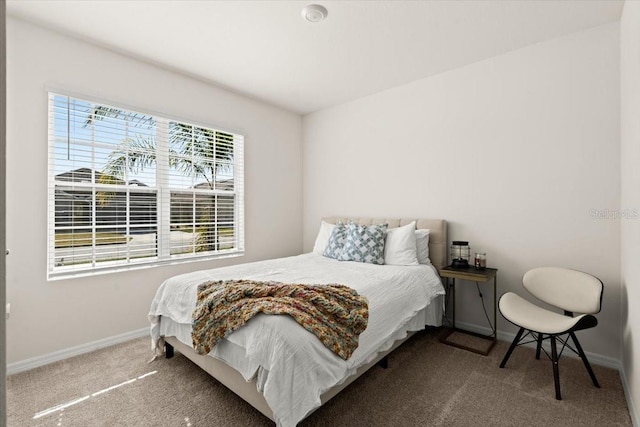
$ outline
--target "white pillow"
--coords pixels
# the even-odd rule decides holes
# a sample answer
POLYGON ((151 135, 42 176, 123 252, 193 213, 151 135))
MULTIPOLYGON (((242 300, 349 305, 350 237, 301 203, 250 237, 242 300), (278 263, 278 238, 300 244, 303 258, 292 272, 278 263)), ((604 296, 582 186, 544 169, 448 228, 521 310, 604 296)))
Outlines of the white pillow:
POLYGON ((418 260, 416 250, 417 249, 415 230, 416 225, 415 221, 407 225, 400 227, 388 229, 385 240, 384 253, 384 263, 391 265, 418 265, 418 260))
POLYGON ((416 246, 417 256, 419 264, 431 264, 429 256, 429 239, 430 229, 420 229, 415 230, 416 246))
POLYGON ((317 253, 321 255, 323 254, 333 230, 335 227, 335 225, 322 221, 317 237, 314 244, 313 253, 317 253))

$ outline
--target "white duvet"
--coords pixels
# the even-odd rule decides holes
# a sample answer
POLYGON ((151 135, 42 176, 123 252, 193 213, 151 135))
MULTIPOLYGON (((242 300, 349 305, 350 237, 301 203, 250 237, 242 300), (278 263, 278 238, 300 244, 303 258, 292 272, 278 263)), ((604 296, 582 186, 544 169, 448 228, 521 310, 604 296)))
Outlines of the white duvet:
MULTIPOLYGON (((359 336, 359 346, 349 360, 345 361, 324 346, 319 339, 299 325, 290 316, 260 314, 225 339, 245 350, 246 361, 234 367, 249 381, 255 376, 258 387, 272 410, 277 424, 284 427, 294 426, 314 409, 320 406, 320 396, 326 390, 342 382, 360 366, 372 361, 379 352, 389 349, 394 341, 404 337, 409 330, 424 329, 424 322, 417 327, 413 318, 439 295, 444 295, 444 289, 433 267, 429 265, 405 266, 377 265, 338 261, 312 253, 304 255, 183 274, 169 279, 160 286, 152 303, 149 315, 152 339, 155 347, 161 337, 160 318, 166 316, 190 332, 191 317, 197 298, 197 285, 209 280, 238 279, 268 280, 289 283, 315 284, 338 283, 354 288, 369 300, 369 319, 367 329, 359 336)), ((210 354, 216 358, 218 345, 210 354)), ((230 359, 220 357, 228 363, 230 359)))

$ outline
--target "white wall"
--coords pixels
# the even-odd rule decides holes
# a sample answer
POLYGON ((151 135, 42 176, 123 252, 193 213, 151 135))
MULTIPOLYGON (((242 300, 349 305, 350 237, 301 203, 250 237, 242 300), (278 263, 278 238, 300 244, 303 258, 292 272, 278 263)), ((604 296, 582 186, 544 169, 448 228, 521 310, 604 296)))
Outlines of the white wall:
MULTIPOLYGON (((522 292, 521 277, 530 268, 545 265, 558 265, 587 271, 600 277, 606 285, 599 327, 579 334, 586 351, 596 353, 616 364, 620 354, 620 225, 618 220, 592 218, 590 210, 618 210, 620 205, 619 92, 619 24, 613 23, 538 44, 303 117, 304 249, 311 250, 321 217, 331 215, 446 218, 450 222, 449 235, 452 240, 470 240, 473 251, 487 252, 489 266, 499 268, 498 294, 511 290, 522 292)), ((458 320, 483 326, 484 315, 475 290, 467 287, 458 300, 458 320)), ((499 330, 515 333, 516 329, 499 318, 499 330)))
POLYGON ((11 317, 7 323, 8 364, 139 329, 148 325, 146 316, 155 290, 165 278, 183 272, 300 253, 302 223, 301 116, 277 108, 56 33, 10 18, 8 22, 7 49, 8 78, 7 153, 7 245, 12 250, 7 262, 7 298, 11 305, 11 317), (245 134, 246 256, 225 261, 202 262, 51 282, 46 282, 47 202, 47 87, 61 88, 92 97, 238 131, 245 134))
MULTIPOLYGON (((640 209, 640 37, 640 2, 626 1, 620 25, 621 123, 621 206, 626 209, 640 209)), ((622 271, 621 327, 622 343, 622 365, 627 388, 631 397, 630 410, 636 424, 640 423, 640 354, 640 262, 640 218, 624 220, 621 225, 622 271)))

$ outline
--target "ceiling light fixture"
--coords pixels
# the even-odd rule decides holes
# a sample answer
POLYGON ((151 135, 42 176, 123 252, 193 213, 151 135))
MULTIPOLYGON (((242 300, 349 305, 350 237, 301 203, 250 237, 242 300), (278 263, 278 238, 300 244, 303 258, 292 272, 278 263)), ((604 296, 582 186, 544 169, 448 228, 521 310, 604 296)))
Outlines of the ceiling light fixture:
POLYGON ((311 4, 302 9, 301 13, 303 18, 308 22, 315 23, 319 22, 323 20, 327 17, 328 13, 327 9, 320 5, 315 4, 311 4))

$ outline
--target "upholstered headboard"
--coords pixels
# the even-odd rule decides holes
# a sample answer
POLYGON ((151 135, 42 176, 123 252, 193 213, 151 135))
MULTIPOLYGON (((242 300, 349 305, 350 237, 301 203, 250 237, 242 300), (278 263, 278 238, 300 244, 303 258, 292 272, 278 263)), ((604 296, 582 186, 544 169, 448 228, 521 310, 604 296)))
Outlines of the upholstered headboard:
POLYGON ((346 224, 350 221, 363 225, 383 224, 387 223, 389 228, 393 228, 405 225, 415 221, 417 229, 429 229, 429 255, 433 265, 439 270, 447 265, 448 256, 447 225, 446 220, 440 219, 403 219, 357 218, 331 217, 327 217, 322 220, 335 225, 339 220, 346 224))

